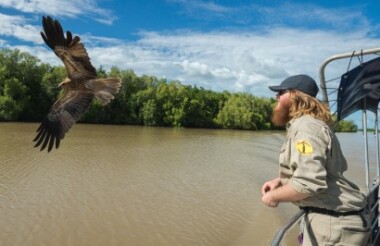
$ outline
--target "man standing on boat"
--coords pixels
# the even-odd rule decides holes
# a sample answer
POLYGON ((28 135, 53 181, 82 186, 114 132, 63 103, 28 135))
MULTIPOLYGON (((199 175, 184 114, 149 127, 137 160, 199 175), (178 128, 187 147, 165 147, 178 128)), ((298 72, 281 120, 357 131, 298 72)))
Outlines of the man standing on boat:
POLYGON ((276 92, 277 104, 273 112, 272 121, 275 126, 286 126, 286 140, 281 149, 279 160, 280 171, 278 177, 265 183, 262 187, 262 201, 266 206, 277 207, 280 202, 292 202, 306 212, 301 227, 301 237, 302 245, 366 245, 369 236, 370 226, 365 210, 367 200, 356 185, 342 175, 347 169, 347 164, 342 152, 337 138, 331 128, 331 115, 326 105, 317 100, 318 86, 312 78, 306 75, 296 75, 286 79, 278 86, 269 86, 271 90, 276 92))

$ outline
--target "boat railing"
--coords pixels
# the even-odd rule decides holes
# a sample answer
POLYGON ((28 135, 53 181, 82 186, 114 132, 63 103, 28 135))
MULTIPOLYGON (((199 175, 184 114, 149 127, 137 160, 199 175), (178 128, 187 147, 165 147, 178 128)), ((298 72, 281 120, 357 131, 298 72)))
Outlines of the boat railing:
POLYGON ((378 245, 379 241, 379 180, 376 180, 371 187, 367 196, 367 207, 370 220, 371 224, 371 232, 367 245, 374 245, 372 246, 378 245))
POLYGON ((294 228, 294 227, 300 220, 305 213, 305 211, 304 210, 300 210, 299 212, 290 219, 288 223, 278 230, 271 244, 271 246, 279 246, 285 236, 290 230, 294 228))

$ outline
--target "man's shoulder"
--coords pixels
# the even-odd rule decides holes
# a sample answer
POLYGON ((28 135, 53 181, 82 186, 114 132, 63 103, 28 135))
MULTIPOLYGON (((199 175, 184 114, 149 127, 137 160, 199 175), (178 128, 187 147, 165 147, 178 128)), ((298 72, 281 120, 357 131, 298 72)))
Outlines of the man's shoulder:
POLYGON ((323 128, 328 127, 326 123, 324 121, 317 119, 314 117, 310 115, 304 115, 302 116, 297 118, 292 121, 292 128, 303 129, 312 130, 319 129, 323 128))
POLYGON ((293 120, 294 124, 298 124, 307 123, 307 122, 310 123, 324 125, 326 125, 327 124, 323 121, 316 118, 311 115, 303 115, 293 120))
POLYGON ((318 145, 321 143, 329 144, 333 136, 333 134, 330 128, 324 121, 317 119, 312 116, 301 116, 293 121, 292 126, 288 129, 288 133, 294 140, 301 139, 305 139, 309 141, 318 141, 318 145))

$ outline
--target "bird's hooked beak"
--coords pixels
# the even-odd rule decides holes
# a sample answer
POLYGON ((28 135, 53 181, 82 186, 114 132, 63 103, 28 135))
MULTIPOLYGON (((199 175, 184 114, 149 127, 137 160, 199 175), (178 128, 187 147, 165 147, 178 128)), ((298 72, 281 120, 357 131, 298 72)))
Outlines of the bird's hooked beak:
POLYGON ((63 86, 63 85, 68 83, 72 81, 70 79, 66 77, 62 82, 58 84, 58 88, 64 87, 63 86))

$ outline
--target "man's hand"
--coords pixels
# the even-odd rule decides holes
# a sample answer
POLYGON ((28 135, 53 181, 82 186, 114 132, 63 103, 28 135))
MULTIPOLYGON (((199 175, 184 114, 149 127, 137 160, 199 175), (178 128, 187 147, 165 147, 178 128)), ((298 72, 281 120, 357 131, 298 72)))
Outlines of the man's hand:
POLYGON ((276 178, 270 181, 267 181, 262 187, 261 192, 263 196, 268 192, 273 190, 279 187, 280 185, 281 187, 281 180, 278 176, 278 178, 276 178))
POLYGON ((309 194, 297 192, 296 190, 291 187, 289 183, 284 185, 281 182, 281 178, 277 178, 272 180, 265 183, 264 184, 261 191, 262 195, 262 202, 266 205, 270 207, 277 207, 280 201, 281 202, 292 202, 302 200, 308 197, 310 195, 309 194))
POLYGON ((262 197, 262 202, 266 205, 270 207, 277 207, 279 203, 278 201, 275 201, 272 199, 271 192, 266 192, 262 197))

